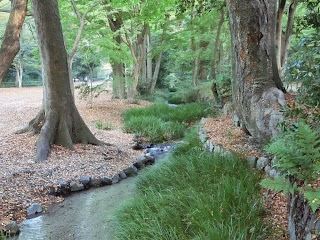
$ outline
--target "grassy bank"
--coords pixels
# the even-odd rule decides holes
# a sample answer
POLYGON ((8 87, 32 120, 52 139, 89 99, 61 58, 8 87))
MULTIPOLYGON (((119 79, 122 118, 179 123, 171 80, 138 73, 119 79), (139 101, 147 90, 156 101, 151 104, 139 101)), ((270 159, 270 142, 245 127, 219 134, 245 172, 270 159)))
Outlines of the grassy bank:
POLYGON ((175 107, 171 107, 164 103, 158 102, 146 108, 133 108, 128 110, 123 113, 124 123, 125 123, 124 130, 128 132, 135 133, 147 138, 150 142, 159 142, 178 139, 183 137, 186 130, 189 125, 212 112, 208 104, 200 103, 195 103, 182 105, 175 107))
POLYGON ((259 183, 259 177, 247 168, 244 162, 237 158, 227 158, 210 154, 203 151, 197 137, 196 131, 192 131, 185 139, 183 143, 177 148, 170 159, 159 166, 155 166, 139 177, 137 183, 138 194, 118 210, 116 217, 117 227, 115 231, 117 239, 140 240, 146 239, 161 240, 165 239, 170 240, 195 239, 202 240, 237 239, 264 239, 266 235, 262 219, 263 209, 260 200, 259 183))

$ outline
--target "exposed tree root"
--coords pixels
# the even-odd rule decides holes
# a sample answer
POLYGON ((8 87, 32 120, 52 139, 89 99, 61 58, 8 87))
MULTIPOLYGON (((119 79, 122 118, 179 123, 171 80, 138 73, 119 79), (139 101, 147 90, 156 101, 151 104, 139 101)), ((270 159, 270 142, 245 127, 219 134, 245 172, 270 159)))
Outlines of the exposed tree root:
POLYGON ((28 132, 32 132, 34 134, 39 134, 43 125, 45 118, 45 112, 43 108, 37 113, 37 114, 35 118, 30 121, 25 127, 15 132, 16 134, 20 134, 28 132))
POLYGON ((73 150, 74 148, 73 144, 78 143, 98 145, 112 145, 100 141, 93 135, 79 114, 76 108, 73 109, 71 114, 62 114, 61 112, 51 111, 46 115, 44 109, 41 109, 38 113, 35 118, 31 120, 27 126, 20 130, 15 133, 19 134, 28 132, 32 132, 34 134, 40 134, 37 142, 37 150, 35 162, 39 162, 44 161, 48 158, 52 144, 56 144, 67 148, 73 150))

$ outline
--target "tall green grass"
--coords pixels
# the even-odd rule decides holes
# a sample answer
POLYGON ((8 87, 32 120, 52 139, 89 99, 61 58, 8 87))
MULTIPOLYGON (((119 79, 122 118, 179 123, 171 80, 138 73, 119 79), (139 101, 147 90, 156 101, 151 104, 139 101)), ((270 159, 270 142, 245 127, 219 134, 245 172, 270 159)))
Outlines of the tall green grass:
POLYGON ((173 240, 194 239, 201 240, 252 239, 256 240, 265 238, 267 234, 262 219, 263 210, 260 198, 259 185, 258 187, 259 177, 255 173, 249 170, 244 162, 236 157, 228 158, 203 152, 194 131, 181 146, 177 148, 171 158, 166 162, 149 170, 137 179, 137 195, 118 210, 116 217, 117 224, 116 233, 117 239, 126 240, 141 240, 145 239, 162 240, 173 240))
POLYGON ((173 140, 183 137, 185 131, 188 124, 192 123, 208 115, 209 111, 209 105, 202 103, 196 103, 181 105, 177 107, 171 107, 164 103, 158 102, 146 108, 133 108, 128 110, 123 113, 123 117, 125 125, 124 128, 125 131, 133 133, 137 133, 143 136, 148 138, 151 142, 160 142, 164 141, 173 140))

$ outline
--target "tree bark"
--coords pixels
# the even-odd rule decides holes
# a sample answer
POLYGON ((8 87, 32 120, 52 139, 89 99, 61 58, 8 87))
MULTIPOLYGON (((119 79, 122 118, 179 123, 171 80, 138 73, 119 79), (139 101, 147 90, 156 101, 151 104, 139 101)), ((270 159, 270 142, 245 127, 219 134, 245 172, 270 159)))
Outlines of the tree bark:
POLYGON ((12 0, 12 4, 11 11, 6 29, 0 51, 0 85, 6 74, 15 57, 20 49, 20 44, 19 40, 23 24, 27 11, 27 0, 12 0))
POLYGON ((139 82, 139 78, 141 67, 145 57, 143 53, 144 50, 143 45, 144 41, 145 33, 147 29, 147 25, 144 23, 143 27, 142 32, 137 35, 137 41, 136 43, 138 51, 137 49, 137 54, 127 32, 125 32, 125 36, 126 38, 127 44, 129 47, 130 51, 135 63, 134 71, 133 76, 133 83, 131 87, 128 87, 128 97, 129 101, 133 101, 134 97, 136 96, 138 83, 139 82))
POLYGON ((277 20, 276 25, 276 45, 277 57, 277 61, 278 67, 281 66, 281 55, 282 37, 282 22, 285 10, 286 2, 286 0, 278 0, 277 20))
POLYGON ((220 11, 220 18, 216 35, 215 42, 212 59, 211 62, 211 66, 210 79, 212 79, 211 91, 212 91, 215 102, 219 102, 220 101, 220 97, 218 91, 216 81, 217 63, 218 47, 219 49, 221 31, 224 20, 224 7, 222 7, 220 11))
POLYGON ((288 228, 290 240, 304 240, 319 239, 319 235, 318 238, 313 238, 316 234, 319 234, 320 226, 320 219, 318 218, 319 210, 313 213, 310 207, 302 195, 295 195, 289 194, 289 198, 288 209, 289 211, 288 228))
POLYGON ((286 30, 284 38, 282 42, 280 58, 279 73, 280 77, 283 78, 284 74, 284 69, 286 66, 287 62, 288 50, 290 45, 292 33, 293 29, 294 19, 296 8, 298 3, 297 0, 292 0, 289 7, 288 19, 287 23, 286 30))
POLYGON ((234 107, 244 129, 245 129, 258 140, 262 141, 270 138, 278 134, 278 124, 283 118, 280 108, 285 105, 284 93, 276 87, 274 70, 276 62, 275 55, 275 27, 276 5, 275 0, 260 0, 256 1, 244 0, 227 0, 230 19, 230 23, 234 55, 235 59, 234 72, 235 79, 233 82, 233 89, 234 107))
MULTIPOLYGON (((199 79, 203 81, 205 81, 207 78, 207 61, 205 59, 201 58, 200 57, 199 68, 199 79)), ((202 56, 204 52, 205 53, 206 50, 208 45, 210 44, 208 43, 210 42, 206 41, 201 40, 200 43, 200 48, 201 54, 202 56)))
MULTIPOLYGON (((123 63, 116 61, 112 61, 113 77, 113 94, 112 98, 117 99, 115 98, 124 99, 125 97, 125 76, 124 74, 125 70, 124 63, 123 63)), ((118 12, 113 14, 108 14, 108 16, 107 16, 110 29, 115 34, 113 38, 115 41, 117 45, 115 51, 119 51, 121 47, 122 41, 121 34, 120 36, 119 30, 121 29, 122 25, 122 21, 121 17, 118 12)), ((113 10, 111 7, 107 7, 107 11, 110 12, 113 10)))
POLYGON ((57 0, 32 0, 34 15, 43 70, 44 86, 44 95, 43 108, 36 117, 29 124, 24 130, 29 130, 33 129, 31 124, 37 127, 34 131, 41 131, 37 143, 37 152, 35 161, 37 162, 46 160, 49 154, 52 144, 57 144, 73 150, 73 143, 96 144, 101 144, 90 131, 81 117, 75 105, 70 85, 67 55, 64 43, 58 9, 57 0))

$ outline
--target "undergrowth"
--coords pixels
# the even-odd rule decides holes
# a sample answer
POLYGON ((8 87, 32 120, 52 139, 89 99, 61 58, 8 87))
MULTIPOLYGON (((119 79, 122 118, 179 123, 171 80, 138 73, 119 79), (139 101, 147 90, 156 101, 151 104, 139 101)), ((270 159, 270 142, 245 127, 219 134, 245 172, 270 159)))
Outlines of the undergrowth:
POLYGON ((182 105, 175 107, 171 107, 164 103, 158 102, 146 108, 133 108, 128 110, 123 113, 123 117, 125 125, 124 130, 128 132, 135 133, 145 137, 150 141, 155 142, 159 142, 178 139, 182 137, 188 125, 208 115, 211 111, 208 104, 200 103, 195 103, 182 105))
POLYGON ((259 176, 248 169, 245 163, 236 157, 228 158, 204 152, 198 140, 196 132, 192 131, 185 139, 183 143, 173 153, 169 160, 148 170, 137 179, 137 195, 130 199, 117 211, 116 218, 117 226, 115 232, 117 239, 128 240, 142 239, 165 240, 195 239, 200 240, 208 239, 212 240, 229 239, 265 239, 267 233, 262 219, 263 211, 258 183, 259 176))

